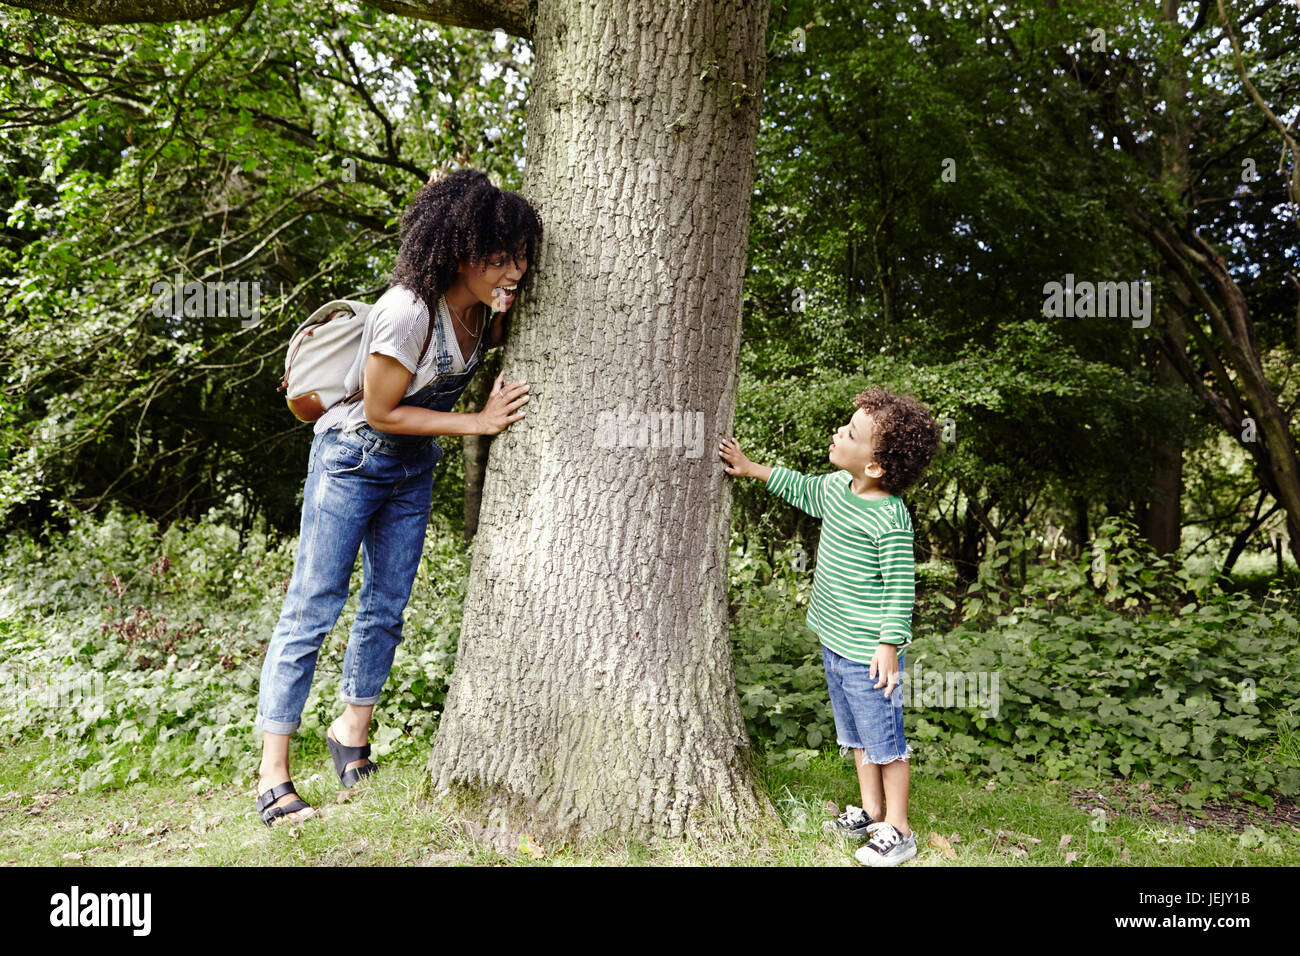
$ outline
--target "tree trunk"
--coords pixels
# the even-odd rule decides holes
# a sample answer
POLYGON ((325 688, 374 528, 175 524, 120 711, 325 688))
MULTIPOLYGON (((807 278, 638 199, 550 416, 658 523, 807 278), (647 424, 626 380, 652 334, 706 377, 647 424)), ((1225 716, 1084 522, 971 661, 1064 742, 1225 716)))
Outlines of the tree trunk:
POLYGON ((967 495, 967 506, 959 527, 960 531, 959 543, 954 556, 958 585, 966 586, 977 579, 982 547, 987 531, 977 515, 978 505, 973 495, 967 495))
MULTIPOLYGON (((1181 543, 1181 498, 1183 487, 1183 446, 1177 436, 1160 435, 1151 448, 1152 482, 1144 523, 1144 536, 1158 555, 1177 553, 1181 543)), ((1162 156, 1162 179, 1174 194, 1182 195, 1187 188, 1190 175, 1188 161, 1190 140, 1186 72, 1174 69, 1176 61, 1162 80, 1164 99, 1168 105, 1161 134, 1162 156)), ((1157 358, 1155 381, 1158 387, 1171 390, 1184 387, 1176 367, 1165 354, 1157 358)), ((1162 0, 1162 17, 1170 23, 1177 23, 1177 0, 1162 0)), ((1165 331, 1182 348, 1185 343, 1185 334, 1180 322, 1165 331)))
MULTIPOLYGON (((465 476, 464 499, 463 540, 467 544, 473 540, 477 531, 488 453, 493 437, 485 435, 462 436, 462 446, 465 476)), ((467 386, 461 400, 463 409, 471 411, 481 409, 487 400, 500 366, 499 359, 495 353, 484 362, 481 369, 467 386)))
POLYGON ((429 765, 430 791, 454 796, 462 813, 500 820, 502 831, 549 839, 607 835, 731 834, 773 813, 760 787, 735 688, 726 609, 730 482, 716 456, 717 440, 732 431, 748 225, 769 4, 760 0, 674 4, 541 0, 532 32, 536 59, 529 105, 525 191, 546 228, 533 294, 514 321, 504 361, 508 380, 525 378, 532 386, 527 416, 492 441, 456 665, 429 765))
POLYGON ((1074 498, 1074 536, 1077 543, 1080 555, 1084 555, 1089 551, 1090 533, 1089 510, 1089 503, 1087 497, 1079 495, 1074 498))
MULTIPOLYGON (((1152 443, 1152 481, 1148 510, 1145 517, 1145 537, 1158 555, 1177 553, 1181 544, 1181 497, 1183 489, 1183 447, 1180 439, 1173 437, 1161 436, 1152 443)), ((1167 355, 1162 353, 1159 357, 1155 375, 1156 385, 1163 389, 1183 387, 1182 378, 1167 355)), ((1164 333, 1174 346, 1181 349, 1185 344, 1185 331, 1181 323, 1171 323, 1164 333)))

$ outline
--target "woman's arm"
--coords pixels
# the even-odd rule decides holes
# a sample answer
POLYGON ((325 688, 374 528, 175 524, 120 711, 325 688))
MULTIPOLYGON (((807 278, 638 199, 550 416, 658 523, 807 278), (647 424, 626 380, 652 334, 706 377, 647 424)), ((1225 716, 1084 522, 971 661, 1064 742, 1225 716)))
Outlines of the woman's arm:
POLYGON ((442 412, 401 403, 412 374, 396 359, 386 354, 372 353, 367 358, 363 375, 363 400, 366 420, 369 425, 381 431, 397 434, 432 435, 475 435, 488 434, 478 413, 464 413, 442 412))

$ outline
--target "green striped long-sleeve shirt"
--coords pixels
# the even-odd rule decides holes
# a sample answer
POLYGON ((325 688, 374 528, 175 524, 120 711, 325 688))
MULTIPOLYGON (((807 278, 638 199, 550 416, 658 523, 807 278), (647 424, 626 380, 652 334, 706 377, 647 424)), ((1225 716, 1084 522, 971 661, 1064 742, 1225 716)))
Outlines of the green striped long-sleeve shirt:
POLYGON ((911 620, 915 595, 914 530, 910 515, 901 498, 893 495, 877 500, 865 499, 850 490, 851 475, 845 470, 810 477, 780 466, 774 467, 766 483, 767 489, 812 516, 823 519, 809 609, 805 622, 825 646, 846 658, 868 665, 879 641, 902 647, 911 642, 911 620))

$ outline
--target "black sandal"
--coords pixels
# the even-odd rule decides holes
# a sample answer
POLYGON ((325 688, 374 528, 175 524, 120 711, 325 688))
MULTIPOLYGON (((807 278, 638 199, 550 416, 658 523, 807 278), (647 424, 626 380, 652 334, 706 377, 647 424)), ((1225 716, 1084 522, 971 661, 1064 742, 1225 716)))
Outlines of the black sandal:
POLYGON ((276 801, 289 794, 298 795, 291 780, 275 785, 259 795, 255 807, 262 821, 269 827, 273 826, 278 819, 304 809, 311 809, 311 805, 301 799, 301 798, 285 806, 272 806, 276 801))
POLYGON ((378 771, 378 766, 371 762, 361 767, 345 770, 348 764, 364 758, 368 760, 371 749, 369 743, 356 747, 346 746, 334 739, 330 733, 330 728, 326 729, 326 739, 341 785, 345 789, 349 789, 362 779, 378 771))

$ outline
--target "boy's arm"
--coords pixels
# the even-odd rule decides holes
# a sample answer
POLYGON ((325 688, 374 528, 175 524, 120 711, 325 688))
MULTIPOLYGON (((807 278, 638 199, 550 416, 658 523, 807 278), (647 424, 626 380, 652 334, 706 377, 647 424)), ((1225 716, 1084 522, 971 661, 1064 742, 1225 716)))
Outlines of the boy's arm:
POLYGON ((903 648, 912 641, 911 624, 915 593, 915 570, 913 548, 914 532, 909 529, 892 529, 880 535, 877 540, 883 584, 883 606, 880 642, 903 648))
POLYGON ((719 455, 728 462, 727 474, 754 478, 764 482, 768 489, 814 517, 822 517, 825 510, 826 496, 826 482, 834 473, 818 476, 807 476, 783 467, 770 467, 753 462, 745 456, 734 438, 725 438, 718 447, 719 455))
POLYGON ((769 470, 769 475, 766 480, 766 487, 772 492, 813 517, 821 518, 824 514, 826 501, 825 496, 826 479, 835 473, 816 476, 807 476, 787 468, 777 466, 769 470))

